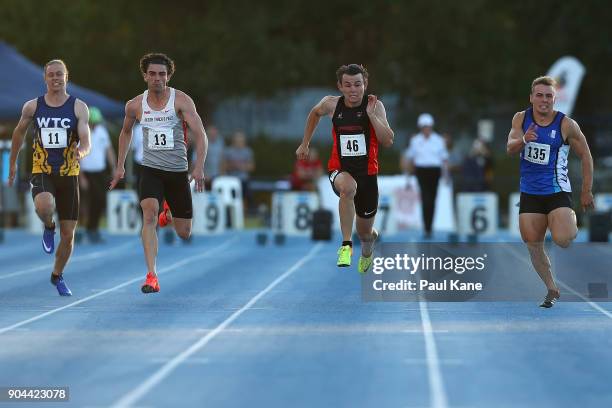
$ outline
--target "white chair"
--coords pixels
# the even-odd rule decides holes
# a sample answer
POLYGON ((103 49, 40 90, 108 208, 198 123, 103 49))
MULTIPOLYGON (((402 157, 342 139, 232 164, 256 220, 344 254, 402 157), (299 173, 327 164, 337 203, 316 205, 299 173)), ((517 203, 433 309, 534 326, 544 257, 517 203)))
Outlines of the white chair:
POLYGON ((216 192, 221 196, 228 215, 227 228, 244 229, 244 217, 243 202, 242 185, 239 178, 231 176, 220 176, 213 179, 212 184, 212 191, 216 192))

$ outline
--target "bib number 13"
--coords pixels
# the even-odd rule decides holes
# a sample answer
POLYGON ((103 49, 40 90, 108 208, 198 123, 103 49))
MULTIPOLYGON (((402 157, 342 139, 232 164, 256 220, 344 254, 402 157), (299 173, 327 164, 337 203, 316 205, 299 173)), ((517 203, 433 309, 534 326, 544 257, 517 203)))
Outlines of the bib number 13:
POLYGON ((162 134, 164 133, 160 134, 154 134, 153 136, 155 140, 154 144, 157 146, 165 146, 167 145, 166 138, 166 134, 162 134))
POLYGON ((148 145, 149 149, 154 150, 166 150, 173 149, 174 145, 174 141, 172 131, 150 129, 148 133, 148 145))

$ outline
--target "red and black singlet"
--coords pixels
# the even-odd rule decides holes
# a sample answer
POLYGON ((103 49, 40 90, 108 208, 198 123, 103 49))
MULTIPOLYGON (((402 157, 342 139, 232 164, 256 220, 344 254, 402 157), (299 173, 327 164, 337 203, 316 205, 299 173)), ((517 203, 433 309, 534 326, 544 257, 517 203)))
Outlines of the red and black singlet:
POLYGON ((368 99, 365 94, 362 103, 358 106, 353 108, 346 106, 344 96, 339 98, 332 119, 333 125, 332 129, 333 145, 331 155, 328 164, 328 171, 340 170, 349 172, 352 176, 373 175, 378 174, 378 142, 375 131, 370 122, 366 110, 368 99))

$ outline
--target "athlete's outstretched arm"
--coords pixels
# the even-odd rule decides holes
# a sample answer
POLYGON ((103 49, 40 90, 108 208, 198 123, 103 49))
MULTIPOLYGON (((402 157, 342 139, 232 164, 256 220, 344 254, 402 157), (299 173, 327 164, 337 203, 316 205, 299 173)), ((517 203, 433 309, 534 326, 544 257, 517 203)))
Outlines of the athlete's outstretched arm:
POLYGON ((138 103, 133 99, 126 104, 124 121, 119 138, 117 158, 117 163, 114 174, 108 190, 112 190, 125 175, 125 163, 132 136, 132 129, 137 117, 138 103))
POLYGON ((22 146, 27 129, 33 118, 36 108, 37 100, 33 99, 25 103, 22 109, 22 113, 18 123, 13 132, 9 165, 9 174, 8 185, 12 187, 16 176, 17 164, 17 158, 22 146))
POLYGON ((302 142, 296 151, 297 160, 304 160, 308 157, 309 149, 309 145, 321 117, 333 114, 339 97, 335 96, 326 96, 317 104, 312 108, 307 117, 304 133, 304 136, 302 142))
POLYGON ((582 174, 581 205, 583 210, 592 209, 594 206, 592 190, 593 172, 593 161, 588 144, 585 137, 576 121, 565 116, 562 123, 562 133, 566 134, 570 146, 581 160, 582 174))
POLYGON ((179 102, 179 110, 182 114, 182 118, 186 123, 188 128, 192 133, 196 149, 196 159, 190 179, 195 180, 195 189, 199 192, 203 191, 204 187, 204 163, 207 154, 208 142, 206 133, 201 118, 197 112, 194 102, 189 96, 181 92, 178 102, 179 102))
POLYGON ((375 95, 368 95, 367 113, 370 119, 370 122, 375 130, 377 139, 383 146, 388 147, 392 146, 394 139, 394 133, 387 120, 386 111, 382 102, 378 100, 375 95))
POLYGON ((79 145, 77 149, 77 159, 81 159, 89 154, 91 149, 91 141, 89 124, 89 110, 86 104, 82 101, 77 99, 75 105, 75 112, 77 119, 77 131, 79 138, 79 145))

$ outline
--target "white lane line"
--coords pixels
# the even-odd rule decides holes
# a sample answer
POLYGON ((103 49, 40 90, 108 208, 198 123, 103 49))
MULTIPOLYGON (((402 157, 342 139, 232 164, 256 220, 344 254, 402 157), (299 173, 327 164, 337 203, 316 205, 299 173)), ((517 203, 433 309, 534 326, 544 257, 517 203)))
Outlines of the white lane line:
POLYGON ((612 319, 612 313, 604 309, 598 304, 590 300, 580 293, 576 291, 562 281, 558 280, 557 281, 558 283, 567 290, 571 292, 580 298, 587 303, 596 310, 600 312, 605 315, 611 319, 612 319))
MULTIPOLYGON (((404 363, 410 365, 423 365, 427 364, 427 359, 417 358, 408 358, 403 360, 404 363)), ((443 365, 463 365, 465 360, 461 359, 446 359, 444 360, 440 360, 440 364, 443 365)))
MULTIPOLYGON (((72 257, 68 262, 71 263, 95 260, 99 258, 108 258, 110 252, 114 253, 120 251, 135 245, 140 241, 131 241, 115 247, 108 247, 103 250, 93 252, 89 254, 72 257)), ((0 280, 35 272, 44 270, 51 271, 53 268, 53 260, 48 263, 41 265, 13 272, 8 274, 0 275, 0 280)))
MULTIPOLYGON (((600 312, 611 319, 612 319, 612 313, 604 309, 598 304, 590 300, 580 293, 576 291, 572 288, 562 281, 557 279, 557 283, 561 286, 575 295, 579 297, 588 304, 594 309, 600 312)), ((532 264, 524 259, 522 255, 516 249, 509 245, 509 248, 517 257, 520 261, 532 268, 533 268, 532 264)))
POLYGON ((317 243, 308 253, 285 272, 252 298, 241 308, 235 312, 191 346, 170 360, 144 381, 112 405, 112 407, 127 407, 131 406, 144 396, 173 372, 177 367, 188 359, 194 354, 206 346, 206 345, 259 300, 292 274, 317 253, 321 247, 321 243, 317 243))
POLYGON ((420 296, 419 302, 421 319, 426 349, 426 355, 428 371, 428 375, 430 388, 430 406, 433 408, 448 408, 448 402, 440 367, 440 363, 432 327, 427 307, 427 301, 420 296))
MULTIPOLYGON (((106 294, 117 290, 141 280, 142 280, 142 276, 140 276, 115 286, 58 308, 53 309, 49 311, 6 327, 0 328, 0 335, 7 332, 54 314, 66 309, 73 307, 106 294)), ((158 275, 168 272, 200 259, 204 258, 217 251, 224 249, 239 238, 235 236, 227 241, 200 254, 189 257, 174 263, 167 267, 163 268, 158 271, 158 275)))

